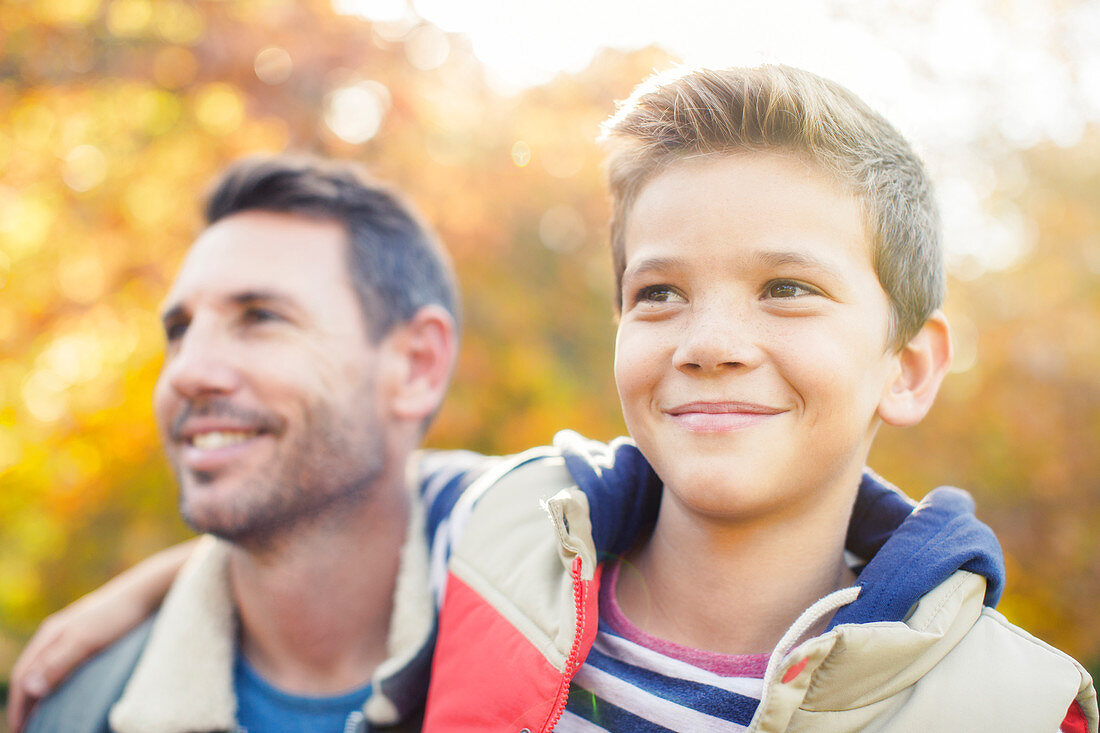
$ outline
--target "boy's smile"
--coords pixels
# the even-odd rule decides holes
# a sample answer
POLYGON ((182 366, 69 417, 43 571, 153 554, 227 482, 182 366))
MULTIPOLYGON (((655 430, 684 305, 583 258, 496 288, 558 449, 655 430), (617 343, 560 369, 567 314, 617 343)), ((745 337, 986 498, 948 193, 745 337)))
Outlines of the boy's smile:
POLYGON ((783 413, 784 409, 744 402, 693 402, 665 409, 664 412, 682 429, 701 433, 712 432, 726 432, 752 426, 764 421, 769 417, 783 413))
POLYGON ((773 510, 797 512, 822 502, 847 513, 876 428, 878 404, 898 372, 897 357, 888 345, 889 301, 875 274, 860 203, 815 167, 792 155, 770 152, 707 157, 680 161, 648 183, 635 202, 626 227, 622 317, 618 333, 615 372, 627 427, 678 503, 691 513, 744 518, 773 510))

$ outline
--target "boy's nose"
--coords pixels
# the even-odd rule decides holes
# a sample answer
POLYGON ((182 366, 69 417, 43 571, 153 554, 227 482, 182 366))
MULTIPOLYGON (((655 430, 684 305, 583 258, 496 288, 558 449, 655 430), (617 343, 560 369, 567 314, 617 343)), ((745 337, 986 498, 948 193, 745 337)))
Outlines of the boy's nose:
POLYGON ((678 369, 690 373, 703 373, 721 369, 750 368, 760 363, 761 352, 750 320, 736 310, 708 309, 694 313, 683 332, 674 355, 675 364, 678 369))

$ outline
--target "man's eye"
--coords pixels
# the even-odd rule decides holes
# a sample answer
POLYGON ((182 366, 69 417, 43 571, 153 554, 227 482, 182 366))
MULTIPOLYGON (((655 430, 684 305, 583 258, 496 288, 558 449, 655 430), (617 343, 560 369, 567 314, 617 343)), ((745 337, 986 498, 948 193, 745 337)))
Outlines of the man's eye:
POLYGON ((788 280, 779 280, 768 283, 765 289, 765 296, 771 298, 788 299, 817 294, 816 290, 810 287, 794 281, 788 280))
POLYGON ((279 320, 283 320, 280 315, 273 311, 265 308, 253 307, 247 309, 243 312, 242 319, 245 323, 253 324, 279 320))
POLYGON ((640 303, 657 303, 684 302, 685 298, 672 287, 667 285, 656 285, 645 287, 639 290, 635 298, 635 302, 640 303))
POLYGON ((181 321, 164 323, 164 330, 167 342, 175 342, 182 338, 186 331, 188 323, 181 321))

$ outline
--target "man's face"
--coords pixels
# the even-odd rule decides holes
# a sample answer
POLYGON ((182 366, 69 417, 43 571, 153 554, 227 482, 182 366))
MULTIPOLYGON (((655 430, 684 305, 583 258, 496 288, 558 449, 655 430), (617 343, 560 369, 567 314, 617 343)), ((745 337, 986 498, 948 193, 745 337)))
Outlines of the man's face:
POLYGON ((626 266, 623 281, 623 311, 617 339, 616 379, 629 431, 667 486, 666 497, 689 513, 731 518, 771 516, 824 503, 847 513, 878 421, 876 413, 897 367, 897 357, 887 345, 889 302, 875 274, 858 202, 819 171, 795 158, 770 152, 682 161, 649 182, 634 204, 625 233, 626 266))
POLYGON ((326 508, 357 500, 385 461, 376 383, 378 348, 371 344, 346 266, 346 235, 338 223, 269 212, 243 212, 219 221, 204 231, 191 248, 162 310, 168 350, 153 398, 164 445, 179 480, 181 513, 193 528, 244 543, 264 540, 301 520, 324 515, 326 508))

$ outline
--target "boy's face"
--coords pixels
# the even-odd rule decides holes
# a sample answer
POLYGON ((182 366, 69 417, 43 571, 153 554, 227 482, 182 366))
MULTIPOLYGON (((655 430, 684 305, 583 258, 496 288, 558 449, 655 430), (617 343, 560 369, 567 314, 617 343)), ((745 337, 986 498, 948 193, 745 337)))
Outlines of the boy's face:
POLYGON ((615 371, 627 428, 666 485, 666 497, 694 513, 730 519, 793 512, 824 501, 847 513, 878 422, 876 412, 900 366, 888 344, 889 301, 874 272, 859 203, 819 171, 795 157, 772 152, 682 160, 651 181, 638 196, 626 225, 622 316, 618 332, 615 371))

